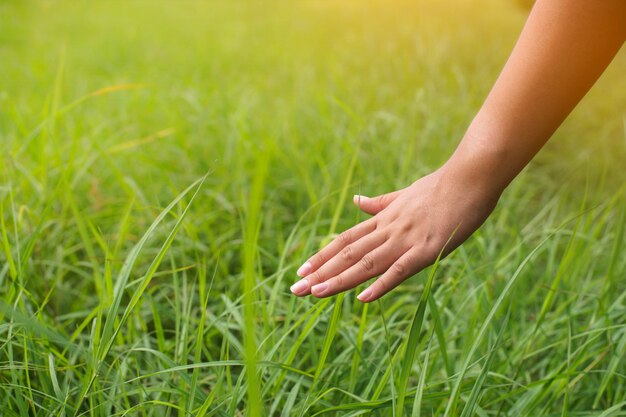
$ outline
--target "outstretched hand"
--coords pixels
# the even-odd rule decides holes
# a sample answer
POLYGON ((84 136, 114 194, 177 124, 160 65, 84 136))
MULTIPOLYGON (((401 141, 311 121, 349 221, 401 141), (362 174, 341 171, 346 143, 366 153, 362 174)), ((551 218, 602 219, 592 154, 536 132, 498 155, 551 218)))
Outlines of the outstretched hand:
POLYGON ((291 291, 298 296, 312 295, 319 298, 326 297, 351 289, 376 276, 381 276, 359 295, 358 299, 363 302, 370 302, 380 298, 408 278, 435 262, 440 253, 445 256, 462 243, 484 222, 495 206, 500 193, 487 192, 457 173, 453 174, 444 167, 439 170, 418 180, 406 188, 372 198, 354 195, 354 204, 372 217, 343 232, 323 249, 311 257, 296 272, 302 279, 291 286, 291 291))
POLYGON ((469 237, 491 213, 501 193, 540 149, 598 78, 620 49, 626 37, 626 2, 618 0, 595 2, 577 0, 558 2, 545 0, 536 2, 516 46, 492 89, 451 158, 442 168, 401 190, 373 198, 355 197, 355 204, 373 217, 344 232, 300 267, 297 274, 303 278, 290 288, 298 296, 312 294, 316 297, 327 297, 355 287, 369 279, 381 275, 378 279, 357 297, 364 302, 376 300, 408 278, 434 262, 440 253, 445 256, 469 237))

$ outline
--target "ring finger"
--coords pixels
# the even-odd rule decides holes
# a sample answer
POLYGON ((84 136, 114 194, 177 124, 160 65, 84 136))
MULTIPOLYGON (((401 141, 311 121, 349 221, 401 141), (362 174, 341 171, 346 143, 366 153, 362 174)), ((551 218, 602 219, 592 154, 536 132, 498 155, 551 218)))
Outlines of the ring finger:
POLYGON ((359 261, 347 269, 328 279, 324 282, 317 285, 311 289, 313 295, 317 297, 327 297, 355 287, 365 281, 384 272, 396 261, 398 253, 402 253, 396 242, 385 241, 385 243, 377 247, 370 252, 365 254, 359 261))
POLYGON ((368 254, 385 243, 387 237, 381 232, 377 232, 366 235, 355 242, 346 246, 316 271, 307 276, 302 281, 306 281, 308 288, 304 291, 297 295, 306 295, 310 293, 311 287, 327 280, 332 277, 337 275, 359 262, 368 254))

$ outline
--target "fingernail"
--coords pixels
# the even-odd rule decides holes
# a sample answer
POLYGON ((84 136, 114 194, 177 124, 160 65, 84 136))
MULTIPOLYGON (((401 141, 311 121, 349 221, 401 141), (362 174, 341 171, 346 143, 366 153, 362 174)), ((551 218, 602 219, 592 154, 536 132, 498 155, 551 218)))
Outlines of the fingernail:
POLYGON ((297 275, 301 277, 303 277, 310 273, 312 269, 312 265, 311 263, 307 261, 297 270, 297 275))
POLYGON ((308 287, 308 282, 306 279, 302 279, 290 287, 291 292, 297 295, 298 295, 304 292, 308 287))
POLYGON ((312 290, 313 295, 318 296, 322 296, 327 292, 328 288, 328 284, 326 283, 321 283, 312 287, 311 292, 312 290))
POLYGON ((366 302, 371 298, 372 294, 372 290, 368 288, 368 289, 365 290, 357 296, 358 300, 362 302, 366 302))
POLYGON ((369 199, 369 197, 362 195, 354 195, 353 197, 354 201, 358 203, 360 201, 370 200, 369 199))

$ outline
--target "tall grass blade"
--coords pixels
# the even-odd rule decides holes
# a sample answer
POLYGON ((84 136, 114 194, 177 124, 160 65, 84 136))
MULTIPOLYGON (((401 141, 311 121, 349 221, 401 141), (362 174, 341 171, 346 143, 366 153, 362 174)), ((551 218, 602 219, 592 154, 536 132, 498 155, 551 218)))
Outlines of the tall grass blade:
POLYGON ((263 157, 258 159, 254 172, 255 173, 250 192, 247 207, 244 230, 244 238, 242 254, 243 270, 244 344, 246 364, 247 388, 247 415, 254 417, 259 417, 263 415, 260 381, 257 372, 258 350, 257 335, 257 322, 262 315, 257 315, 256 301, 258 300, 256 284, 257 278, 257 265, 258 241, 261 224, 261 215, 264 186, 272 154, 267 152, 263 157))
POLYGON ((421 409, 422 401, 424 394, 426 376, 428 372, 429 361, 431 349, 432 341, 432 333, 429 337, 429 341, 428 346, 426 350, 424 361, 422 366, 417 388, 415 393, 411 416, 414 417, 421 417, 421 409))
POLYGON ((190 206, 197 195, 206 177, 206 175, 193 183, 173 200, 157 217, 140 240, 131 250, 122 267, 115 284, 113 301, 108 311, 101 338, 102 343, 97 347, 96 358, 97 362, 92 370, 92 375, 88 383, 84 386, 76 409, 76 413, 80 410, 80 406, 93 385, 102 364, 112 347, 119 332, 128 318, 161 262, 183 222, 190 206), (118 317, 121 301, 132 270, 143 247, 169 212, 195 187, 195 191, 190 201, 179 218, 139 284, 139 289, 135 291, 117 326, 113 327, 118 317))
POLYGON ((404 403, 410 374, 416 354, 417 347, 419 343, 419 338, 425 316, 426 307, 431 294, 431 290, 441 257, 445 248, 456 231, 456 228, 440 252, 437 258, 431 268, 417 308, 413 318, 407 341, 404 350, 404 355, 401 366, 401 372, 398 384, 398 402, 396 406, 396 414, 400 416, 404 415, 404 403))
POLYGON ((465 405, 461 414, 461 417, 469 417, 473 415, 479 399, 479 395, 483 392, 482 389, 492 365, 496 353, 500 345, 505 329, 507 329, 510 315, 510 311, 508 312, 501 326, 495 341, 491 348, 479 375, 473 387, 469 397, 465 405))
POLYGON ((478 347, 481 342, 488 327, 503 302, 520 276, 522 271, 525 267, 539 250, 553 235, 549 235, 540 242, 522 261, 492 307, 475 338, 473 343, 458 374, 456 381, 447 404, 444 416, 450 415, 456 407, 461 385, 466 372, 469 368, 470 363, 473 356, 478 347))
POLYGON ((300 411, 299 416, 302 417, 308 408, 308 400, 316 385, 322 372, 337 330, 342 310, 342 304, 344 296, 344 293, 340 293, 336 298, 332 315, 325 334, 324 341, 314 376, 312 385, 308 392, 305 400, 300 411))

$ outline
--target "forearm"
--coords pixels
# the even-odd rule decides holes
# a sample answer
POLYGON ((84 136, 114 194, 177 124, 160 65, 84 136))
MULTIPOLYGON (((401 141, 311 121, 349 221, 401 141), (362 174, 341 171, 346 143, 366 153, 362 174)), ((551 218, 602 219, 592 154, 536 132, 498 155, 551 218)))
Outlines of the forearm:
POLYGON ((626 0, 538 0, 509 59, 479 112, 472 122, 453 156, 447 164, 453 170, 459 170, 471 181, 487 182, 495 192, 501 192, 540 149, 599 77, 620 48, 626 38, 626 0))
POLYGON ((376 300, 406 279, 434 262, 442 253, 446 254, 462 243, 482 224, 492 211, 501 192, 544 144, 597 79, 619 49, 626 36, 626 0, 538 0, 515 48, 493 88, 454 154, 443 168, 416 181, 404 189, 372 198, 355 196, 354 203, 373 217, 347 230, 304 263, 297 272, 302 279, 291 288, 294 294, 301 296, 312 294, 317 297, 326 297, 354 287, 372 277, 381 276, 357 297, 360 301, 369 302, 376 300))

